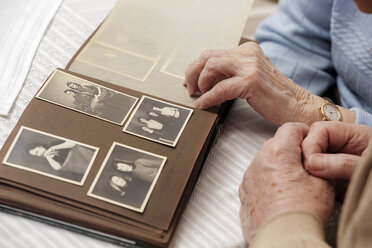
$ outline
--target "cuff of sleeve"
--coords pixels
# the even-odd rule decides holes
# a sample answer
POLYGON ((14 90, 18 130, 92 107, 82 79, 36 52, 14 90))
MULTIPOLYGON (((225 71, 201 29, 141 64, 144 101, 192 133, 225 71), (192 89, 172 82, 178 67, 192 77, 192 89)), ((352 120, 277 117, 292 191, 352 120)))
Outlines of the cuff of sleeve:
POLYGON ((292 212, 287 212, 277 215, 264 224, 264 226, 260 228, 250 245, 249 248, 274 247, 298 247, 299 244, 303 244, 310 240, 310 243, 315 244, 324 242, 324 232, 322 223, 316 215, 303 211, 290 211, 292 212))
POLYGON ((365 125, 372 126, 372 115, 358 108, 352 108, 350 109, 356 113, 356 117, 355 122, 356 124, 360 124, 365 125))

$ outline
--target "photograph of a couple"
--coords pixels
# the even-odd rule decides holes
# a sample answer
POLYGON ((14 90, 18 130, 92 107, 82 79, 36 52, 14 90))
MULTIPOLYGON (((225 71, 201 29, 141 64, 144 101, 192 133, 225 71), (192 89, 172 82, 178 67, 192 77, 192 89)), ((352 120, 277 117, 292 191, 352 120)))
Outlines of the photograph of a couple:
POLYGON ((148 200, 166 161, 166 157, 151 153, 138 149, 114 142, 103 163, 88 193, 89 196, 117 205, 139 212, 143 212, 148 200))
POLYGON ((192 109, 187 108, 145 96, 143 96, 128 121, 123 130, 125 132, 174 147, 179 139, 193 111, 192 109))
POLYGON ((128 95, 119 92, 99 85, 75 76, 58 70, 56 70, 51 76, 37 95, 37 98, 65 107, 117 124, 122 125, 137 101, 138 98, 128 95))
POLYGON ((98 152, 98 148, 51 134, 22 126, 13 142, 13 143, 3 161, 4 164, 28 171, 75 184, 81 185, 82 186, 98 152))

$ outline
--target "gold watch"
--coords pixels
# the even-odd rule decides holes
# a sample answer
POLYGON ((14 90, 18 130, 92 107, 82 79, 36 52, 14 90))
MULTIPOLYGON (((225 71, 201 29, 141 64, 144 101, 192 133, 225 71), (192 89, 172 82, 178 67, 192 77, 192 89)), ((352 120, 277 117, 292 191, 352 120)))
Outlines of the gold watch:
POLYGON ((325 100, 325 101, 319 109, 323 121, 341 121, 342 119, 341 113, 337 105, 334 104, 327 100, 325 100))

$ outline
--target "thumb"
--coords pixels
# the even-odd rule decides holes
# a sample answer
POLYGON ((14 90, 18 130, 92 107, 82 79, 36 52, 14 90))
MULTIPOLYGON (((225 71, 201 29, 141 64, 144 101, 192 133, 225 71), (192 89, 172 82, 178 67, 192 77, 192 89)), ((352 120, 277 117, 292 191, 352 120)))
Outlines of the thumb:
POLYGON ((328 179, 346 179, 350 180, 353 173, 361 158, 360 156, 340 153, 341 154, 327 154, 317 153, 310 156, 310 157, 306 158, 304 164, 307 171, 312 175, 328 179))

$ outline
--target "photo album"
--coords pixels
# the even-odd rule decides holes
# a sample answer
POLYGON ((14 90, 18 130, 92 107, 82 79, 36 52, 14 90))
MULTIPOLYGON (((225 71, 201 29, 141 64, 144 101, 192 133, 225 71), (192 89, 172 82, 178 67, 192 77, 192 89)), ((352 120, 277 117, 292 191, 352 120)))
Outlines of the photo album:
POLYGON ((58 68, 53 71, 26 108, 0 152, 0 206, 2 210, 15 213, 85 234, 127 247, 169 247, 176 228, 216 134, 217 127, 222 121, 229 107, 229 102, 204 111, 193 107, 194 97, 189 96, 183 85, 185 68, 204 50, 237 46, 252 0, 241 0, 235 6, 221 0, 204 2, 197 6, 188 1, 181 1, 176 5, 170 0, 153 1, 137 0, 119 0, 106 19, 81 47, 64 69, 58 68), (231 21, 215 19, 219 16, 231 15, 231 21), (200 18, 189 18, 197 14, 200 18), (213 27, 203 24, 214 23, 213 27))

